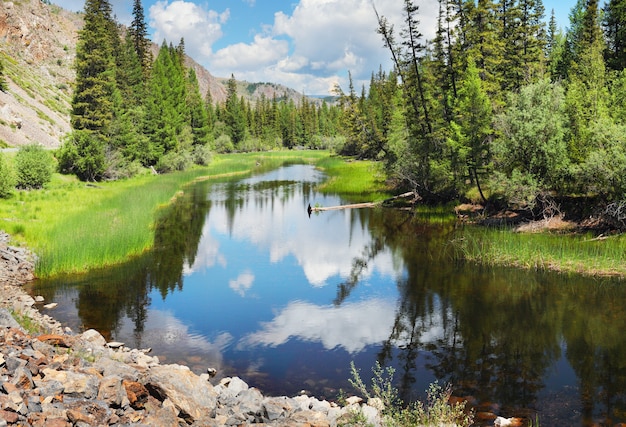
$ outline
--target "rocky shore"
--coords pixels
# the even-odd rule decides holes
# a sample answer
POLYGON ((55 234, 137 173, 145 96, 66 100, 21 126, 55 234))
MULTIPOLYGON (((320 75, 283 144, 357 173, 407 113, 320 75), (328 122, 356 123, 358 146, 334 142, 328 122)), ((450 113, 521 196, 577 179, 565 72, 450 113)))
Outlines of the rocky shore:
POLYGON ((20 287, 33 278, 34 257, 27 250, 10 246, 8 234, 0 233, 0 426, 39 426, 43 427, 72 426, 244 426, 249 424, 280 426, 327 426, 350 425, 356 414, 372 425, 380 425, 380 402, 372 401, 367 404, 357 397, 348 398, 345 407, 304 395, 293 397, 268 397, 239 378, 225 378, 213 385, 210 373, 197 375, 185 366, 160 364, 158 358, 149 355, 149 350, 128 349, 122 343, 108 342, 94 329, 77 334, 35 309, 35 300, 20 287), (33 323, 39 332, 28 332, 16 321, 16 317, 33 323))

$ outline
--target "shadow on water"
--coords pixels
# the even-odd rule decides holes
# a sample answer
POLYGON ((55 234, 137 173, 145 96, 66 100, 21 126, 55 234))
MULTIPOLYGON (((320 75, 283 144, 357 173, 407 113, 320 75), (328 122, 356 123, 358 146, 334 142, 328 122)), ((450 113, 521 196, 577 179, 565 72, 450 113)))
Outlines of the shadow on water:
POLYGON ((422 397, 429 381, 452 382, 455 395, 469 398, 479 409, 505 416, 539 417, 542 425, 609 425, 626 420, 626 290, 620 281, 469 265, 456 258, 449 243, 465 231, 453 221, 426 221, 423 215, 384 209, 365 209, 308 216, 305 207, 321 196, 315 193, 315 179, 294 179, 286 172, 270 178, 227 182, 219 185, 199 183, 191 187, 169 207, 160 211, 155 229, 155 249, 126 264, 84 275, 35 282, 30 292, 60 303, 55 316, 76 330, 96 328, 108 339, 121 339, 133 347, 151 346, 164 362, 184 362, 198 372, 216 364, 223 376, 238 375, 270 394, 294 394, 305 388, 321 397, 336 398, 340 388, 348 389, 348 365, 352 359, 365 375, 376 360, 396 369, 397 386, 405 401, 422 397), (255 252, 270 253, 264 258, 252 258, 255 252))

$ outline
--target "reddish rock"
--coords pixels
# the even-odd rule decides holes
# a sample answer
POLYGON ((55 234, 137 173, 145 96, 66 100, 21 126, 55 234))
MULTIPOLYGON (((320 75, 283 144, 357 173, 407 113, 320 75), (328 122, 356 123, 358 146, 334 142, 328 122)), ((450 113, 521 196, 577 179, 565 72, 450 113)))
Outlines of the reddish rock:
POLYGON ((6 420, 5 421, 10 424, 14 424, 17 423, 19 419, 19 415, 16 413, 11 411, 1 410, 0 411, 0 419, 6 420))
POLYGON ((71 346, 66 342, 66 338, 60 335, 54 334, 44 334, 37 337, 38 340, 57 347, 69 348, 71 346))
POLYGON ((132 381, 124 380, 123 385, 125 389, 131 406, 135 409, 142 409, 149 396, 148 389, 140 383, 132 381))

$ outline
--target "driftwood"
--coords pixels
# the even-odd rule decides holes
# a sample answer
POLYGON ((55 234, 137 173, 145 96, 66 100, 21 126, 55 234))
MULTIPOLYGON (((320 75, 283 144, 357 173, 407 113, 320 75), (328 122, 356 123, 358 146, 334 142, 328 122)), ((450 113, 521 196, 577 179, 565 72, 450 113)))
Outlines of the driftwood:
POLYGON ((309 215, 313 212, 318 212, 334 210, 350 209, 367 208, 371 208, 379 206, 401 198, 407 198, 416 196, 414 192, 408 192, 393 197, 380 202, 367 202, 335 206, 327 207, 318 207, 320 206, 313 207, 309 204, 307 211, 309 215))

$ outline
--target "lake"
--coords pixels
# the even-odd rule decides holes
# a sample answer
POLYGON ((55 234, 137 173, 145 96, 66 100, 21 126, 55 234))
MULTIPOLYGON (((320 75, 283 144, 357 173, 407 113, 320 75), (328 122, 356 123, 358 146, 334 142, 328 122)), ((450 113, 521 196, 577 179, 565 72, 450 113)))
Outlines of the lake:
POLYGON ((539 417, 540 425, 609 425, 626 420, 626 290, 619 280, 513 269, 480 267, 461 261, 453 243, 464 236, 465 227, 451 220, 408 211, 378 208, 336 210, 307 214, 307 205, 334 206, 347 203, 338 196, 317 193, 316 186, 324 177, 310 165, 290 165, 265 174, 237 180, 200 182, 188 187, 172 206, 159 211, 155 229, 155 249, 123 265, 82 275, 34 281, 29 291, 59 305, 50 314, 76 331, 94 327, 110 340, 123 341, 128 347, 151 348, 163 363, 182 363, 199 373, 215 367, 219 377, 238 376, 267 395, 295 395, 303 390, 322 399, 336 400, 341 391, 354 392, 349 383, 351 361, 367 378, 376 362, 396 368, 395 383, 405 401, 422 397, 430 382, 451 383, 457 396, 468 397, 480 411, 491 411, 503 416, 539 417))

